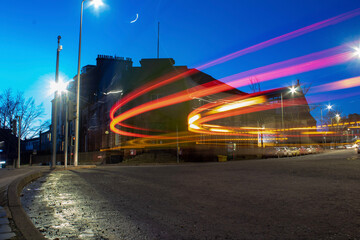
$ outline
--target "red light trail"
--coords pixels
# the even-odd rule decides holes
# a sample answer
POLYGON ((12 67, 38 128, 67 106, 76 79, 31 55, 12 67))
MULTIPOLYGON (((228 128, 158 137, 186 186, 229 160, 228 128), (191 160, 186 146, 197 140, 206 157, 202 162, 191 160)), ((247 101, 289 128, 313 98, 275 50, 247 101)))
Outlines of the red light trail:
MULTIPOLYGON (((115 133, 127 136, 143 138, 172 139, 176 137, 169 135, 151 135, 136 133, 120 130, 117 126, 143 131, 162 132, 162 130, 142 128, 123 123, 124 121, 140 114, 164 107, 223 92, 248 85, 249 77, 254 76, 261 82, 268 81, 302 73, 316 70, 344 63, 352 59, 354 55, 349 50, 342 46, 314 53, 258 68, 246 71, 211 82, 178 92, 162 98, 139 105, 122 113, 115 117, 117 111, 131 101, 149 92, 171 83, 198 73, 199 71, 244 55, 291 39, 331 25, 333 25, 351 18, 360 15, 360 8, 308 26, 260 43, 209 62, 196 68, 187 70, 178 74, 171 74, 161 77, 142 86, 125 96, 112 107, 110 111, 110 119, 111 117, 110 129, 115 133)), ((212 114, 199 119, 193 123, 201 124, 205 125, 206 122, 227 117, 259 111, 279 108, 279 103, 270 105, 261 105, 250 108, 244 108, 212 114)), ((360 77, 356 77, 322 85, 315 87, 313 92, 329 91, 360 86, 360 77)), ((204 110, 212 107, 219 106, 227 101, 239 101, 241 98, 245 100, 256 95, 251 94, 244 96, 237 96, 234 98, 224 99, 215 104, 207 104, 189 114, 189 118, 204 110)), ((249 134, 236 132, 230 133, 226 129, 214 128, 210 133, 217 135, 229 135, 236 134, 244 136, 251 136, 254 134, 249 134)), ((193 132, 204 133, 210 132, 199 129, 192 129, 193 132)), ((295 104, 293 100, 291 105, 303 104, 300 100, 295 104)), ((284 106, 287 107, 290 103, 284 101, 284 106)), ((228 127, 227 129, 235 129, 235 127, 228 127)), ((262 92, 259 96, 267 92, 262 92)), ((277 90, 269 90, 269 92, 277 90)))
POLYGON ((118 103, 114 105, 110 112, 110 119, 113 120, 116 111, 127 103, 148 92, 178 80, 187 76, 190 76, 195 73, 199 70, 203 70, 207 68, 244 55, 279 43, 311 32, 328 26, 333 25, 354 17, 360 15, 360 8, 353 10, 339 15, 302 28, 280 36, 274 38, 252 46, 236 52, 225 56, 202 65, 196 67, 187 71, 174 76, 167 76, 157 79, 146 84, 140 87, 122 98, 118 103))
MULTIPOLYGON (((128 132, 117 129, 116 125, 130 118, 143 113, 156 109, 191 100, 194 98, 198 98, 233 89, 233 87, 238 87, 245 86, 249 80, 246 76, 240 79, 236 79, 226 84, 221 84, 209 83, 191 88, 159 99, 157 100, 146 103, 133 108, 113 118, 110 124, 110 128, 113 132, 124 135, 138 137, 151 137, 150 135, 146 135, 128 132)), ((352 53, 348 51, 319 59, 314 60, 283 68, 282 68, 256 75, 262 81, 267 81, 300 73, 311 71, 343 63, 353 58, 352 53)), ((118 109, 117 104, 112 109, 118 109)), ((306 56, 299 58, 299 59, 303 60, 306 56)), ((113 114, 116 110, 112 110, 113 114)))

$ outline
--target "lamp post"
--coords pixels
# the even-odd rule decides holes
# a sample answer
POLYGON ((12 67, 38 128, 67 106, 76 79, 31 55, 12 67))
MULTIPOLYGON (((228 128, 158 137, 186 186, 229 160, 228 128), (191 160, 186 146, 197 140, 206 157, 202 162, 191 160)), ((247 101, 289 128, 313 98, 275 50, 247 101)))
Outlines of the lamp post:
POLYGON ((20 168, 20 164, 21 152, 21 123, 22 117, 20 116, 16 116, 16 117, 18 120, 18 157, 16 163, 16 168, 20 168))
MULTIPOLYGON (((321 129, 323 126, 323 116, 322 112, 323 108, 320 108, 321 112, 321 129)), ((330 111, 332 108, 332 104, 331 106, 330 104, 326 106, 326 109, 330 111)), ((325 148, 326 146, 326 134, 325 132, 324 138, 325 148)))
MULTIPOLYGON (((283 95, 281 91, 281 104, 282 120, 282 128, 284 128, 284 118, 283 103, 283 95)), ((291 93, 292 97, 297 91, 295 86, 291 86, 293 87, 289 88, 290 91, 289 92, 291 93)))
MULTIPOLYGON (((337 114, 336 114, 335 118, 336 116, 337 126, 337 134, 339 134, 339 126, 340 116, 341 115, 337 114)), ((339 138, 339 144, 341 140, 339 138)))
MULTIPOLYGON (((56 150, 57 140, 57 120, 58 96, 58 91, 59 90, 55 89, 53 105, 53 109, 52 132, 52 155, 51 168, 55 168, 56 166, 56 154, 57 148, 56 150)), ((57 85, 59 81, 59 56, 61 49, 62 51, 62 47, 60 44, 61 35, 57 37, 58 41, 57 56, 56 63, 56 67, 55 84, 57 85)))
MULTIPOLYGON (((78 60, 77 75, 77 82, 76 87, 77 85, 76 96, 76 110, 75 131, 75 137, 74 162, 74 166, 78 166, 78 160, 79 140, 79 124, 80 118, 79 120, 80 114, 80 80, 81 52, 82 26, 83 12, 83 8, 84 2, 87 0, 82 0, 81 5, 80 23, 79 42, 78 60)), ((95 8, 97 8, 103 4, 102 0, 91 0, 93 6, 94 4, 95 8)))
MULTIPOLYGON (((283 136, 284 134, 284 112, 283 97, 283 91, 282 89, 280 95, 281 111, 281 130, 283 136)), ((292 95, 296 93, 297 92, 295 87, 293 85, 290 89, 289 87, 290 92, 292 95)))
POLYGON ((69 129, 68 125, 69 111, 69 102, 68 95, 66 92, 65 99, 65 139, 64 146, 65 144, 64 151, 64 168, 67 169, 68 150, 68 133, 69 129))
MULTIPOLYGON (((331 118, 331 124, 334 130, 333 121, 333 119, 336 119, 336 134, 337 134, 338 134, 339 128, 339 123, 341 116, 340 118, 340 114, 336 114, 335 116, 331 118)), ((336 146, 336 142, 338 138, 335 134, 335 144, 336 146)))
MULTIPOLYGON (((321 108, 321 125, 323 125, 323 117, 322 112, 323 108, 321 108)), ((330 111, 332 108, 332 104, 331 106, 330 104, 326 106, 326 109, 330 111)))

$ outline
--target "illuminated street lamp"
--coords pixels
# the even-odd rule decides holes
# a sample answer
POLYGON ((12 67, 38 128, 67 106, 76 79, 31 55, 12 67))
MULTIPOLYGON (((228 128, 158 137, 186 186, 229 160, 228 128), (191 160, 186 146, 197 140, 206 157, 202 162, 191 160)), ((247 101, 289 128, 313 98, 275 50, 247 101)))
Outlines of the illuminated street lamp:
MULTIPOLYGON (((102 0, 92 0, 90 4, 92 7, 93 5, 95 9, 97 9, 105 4, 103 2, 102 0)), ((82 1, 84 2, 86 0, 82 1)))
POLYGON ((290 89, 290 93, 293 94, 295 94, 297 92, 296 87, 292 86, 290 89))
POLYGON ((359 59, 360 57, 360 47, 354 47, 355 52, 354 50, 354 56, 358 57, 359 59))
POLYGON ((55 97, 53 101, 54 106, 53 107, 53 111, 52 128, 53 126, 52 133, 52 150, 53 148, 52 157, 52 164, 51 168, 55 168, 56 166, 56 156, 57 136, 57 124, 59 101, 59 96, 61 96, 63 92, 64 93, 65 93, 67 97, 67 90, 68 82, 64 82, 62 78, 57 77, 57 82, 50 82, 50 89, 51 93, 55 93, 55 97))
MULTIPOLYGON (((75 131, 75 137, 74 158, 74 166, 78 166, 78 160, 79 140, 79 130, 80 104, 80 68, 81 50, 81 46, 82 26, 83 12, 83 8, 84 2, 87 0, 82 0, 81 5, 80 23, 79 44, 78 59, 77 80, 76 102, 76 110, 75 131)), ((105 4, 100 0, 90 0, 91 2, 90 4, 94 6, 96 9, 105 4)))
MULTIPOLYGON (((323 116, 322 112, 323 108, 321 107, 320 111, 321 109, 321 127, 323 124, 323 116)), ((326 108, 329 112, 332 108, 332 105, 328 104, 326 107, 326 108)))
POLYGON ((57 115, 58 106, 58 102, 59 82, 59 58, 60 52, 62 49, 62 45, 60 45, 60 42, 61 36, 57 36, 58 42, 57 55, 56 64, 56 68, 55 83, 53 86, 54 94, 53 107, 52 126, 52 155, 51 168, 55 168, 56 166, 56 155, 57 135, 57 119, 58 113, 57 115))
MULTIPOLYGON (((323 109, 322 106, 320 110, 321 112, 321 128, 323 128, 323 114, 322 113, 323 109)), ((328 104, 326 107, 326 108, 329 112, 332 108, 332 105, 328 104)), ((326 147, 326 134, 325 132, 324 141, 326 147)))
POLYGON ((340 115, 338 114, 335 115, 337 122, 338 123, 339 123, 340 117, 340 115))

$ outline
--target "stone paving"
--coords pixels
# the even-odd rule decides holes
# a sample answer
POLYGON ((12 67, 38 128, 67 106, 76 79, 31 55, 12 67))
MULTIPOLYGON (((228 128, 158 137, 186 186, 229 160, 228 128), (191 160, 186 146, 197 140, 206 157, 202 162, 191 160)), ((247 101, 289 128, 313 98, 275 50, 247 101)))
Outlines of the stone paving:
POLYGON ((15 237, 16 236, 14 232, 12 230, 10 226, 9 220, 8 220, 6 211, 5 210, 3 207, 0 207, 0 239, 11 239, 15 237))
POLYGON ((191 239, 268 239, 360 239, 360 202, 356 200, 360 194, 360 155, 350 150, 339 150, 332 153, 286 158, 219 163, 214 163, 125 167, 121 166, 107 166, 76 171, 53 172, 25 187, 23 191, 22 205, 37 228, 49 239, 125 239, 129 240, 146 239, 178 240, 191 239))

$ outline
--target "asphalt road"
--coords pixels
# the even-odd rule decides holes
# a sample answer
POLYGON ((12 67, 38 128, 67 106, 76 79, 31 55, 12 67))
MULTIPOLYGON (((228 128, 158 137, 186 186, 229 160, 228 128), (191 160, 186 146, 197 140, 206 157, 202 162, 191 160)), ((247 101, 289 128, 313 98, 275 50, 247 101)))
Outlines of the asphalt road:
POLYGON ((240 161, 236 162, 146 166, 109 166, 83 170, 54 172, 24 188, 23 206, 35 224, 48 238, 71 239, 358 239, 360 235, 360 157, 352 150, 339 150, 329 153, 289 158, 240 161))

